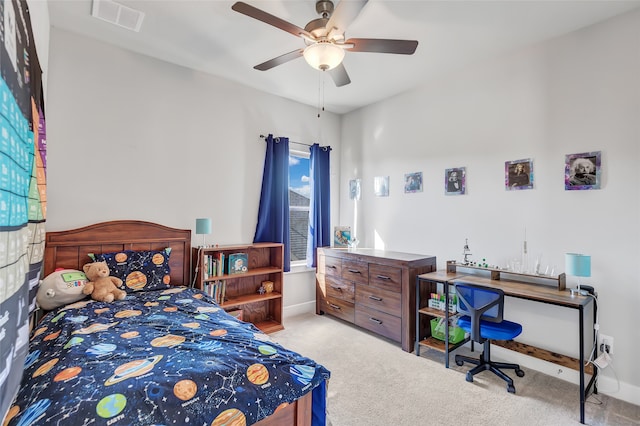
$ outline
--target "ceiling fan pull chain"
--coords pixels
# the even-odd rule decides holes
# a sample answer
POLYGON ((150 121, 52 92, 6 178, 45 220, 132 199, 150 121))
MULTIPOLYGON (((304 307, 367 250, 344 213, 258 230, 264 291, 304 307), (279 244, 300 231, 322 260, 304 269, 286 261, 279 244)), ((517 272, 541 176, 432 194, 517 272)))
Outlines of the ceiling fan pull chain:
POLYGON ((318 143, 320 143, 322 136, 322 113, 324 110, 324 83, 325 73, 322 71, 318 71, 318 111, 317 115, 318 119, 317 138, 318 143))
POLYGON ((320 118, 321 114, 322 90, 322 72, 318 72, 318 94, 317 113, 317 117, 320 118))
POLYGON ((323 114, 325 110, 325 83, 326 79, 325 74, 326 74, 323 70, 322 75, 322 110, 323 114))

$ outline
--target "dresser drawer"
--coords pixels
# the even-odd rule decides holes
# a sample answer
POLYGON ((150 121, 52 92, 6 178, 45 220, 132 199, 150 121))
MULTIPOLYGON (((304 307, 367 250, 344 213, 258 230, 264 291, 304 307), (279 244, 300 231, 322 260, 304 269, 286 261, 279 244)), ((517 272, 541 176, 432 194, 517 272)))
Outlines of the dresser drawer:
POLYGON ((401 293, 392 291, 384 290, 375 287, 360 285, 358 285, 356 291, 356 304, 359 306, 363 305, 392 315, 400 317, 401 315, 401 293))
POLYGON ((358 306, 355 315, 355 324, 378 334, 382 335, 395 341, 401 341, 402 335, 401 318, 387 314, 370 308, 358 306))
POLYGON ((319 273, 325 273, 323 274, 339 277, 341 276, 341 271, 342 259, 338 258, 322 255, 318 257, 318 262, 317 269, 319 273))
POLYGON ((325 275, 325 280, 326 296, 330 298, 335 298, 347 301, 353 303, 355 300, 355 287, 353 282, 346 281, 333 277, 329 275, 325 275))
POLYGON ((360 262, 356 261, 343 259, 342 264, 342 278, 356 283, 361 283, 366 284, 368 281, 368 264, 364 262, 360 262))
POLYGON ((399 268, 375 264, 369 264, 369 284, 386 290, 401 292, 402 276, 402 270, 399 268))
POLYGON ((354 313, 355 311, 354 304, 343 300, 331 298, 323 298, 321 301, 321 310, 327 314, 335 316, 349 322, 354 323, 354 313))

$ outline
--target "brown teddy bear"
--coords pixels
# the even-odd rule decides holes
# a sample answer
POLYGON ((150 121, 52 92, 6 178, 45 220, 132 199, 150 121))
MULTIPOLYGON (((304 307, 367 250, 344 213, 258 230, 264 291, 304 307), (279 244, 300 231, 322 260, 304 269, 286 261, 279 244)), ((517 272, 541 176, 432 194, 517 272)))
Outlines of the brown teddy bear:
POLYGON ((110 272, 108 265, 104 262, 96 262, 83 265, 83 270, 88 280, 83 290, 83 294, 90 294, 92 299, 103 302, 109 303, 115 300, 123 300, 126 296, 126 292, 119 289, 123 282, 118 277, 109 276, 110 272))

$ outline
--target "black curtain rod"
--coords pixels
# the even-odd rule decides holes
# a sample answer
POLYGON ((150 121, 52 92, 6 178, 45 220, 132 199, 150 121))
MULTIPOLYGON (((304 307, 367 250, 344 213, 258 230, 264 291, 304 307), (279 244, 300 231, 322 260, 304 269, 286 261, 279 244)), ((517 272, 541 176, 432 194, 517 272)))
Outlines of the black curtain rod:
MULTIPOLYGON (((300 142, 291 141, 291 140, 288 142, 301 145, 305 145, 306 146, 311 147, 312 145, 300 142)), ((260 137, 261 139, 265 139, 266 137, 266 136, 261 134, 260 137)), ((277 137, 275 139, 277 141, 280 139, 277 137)))

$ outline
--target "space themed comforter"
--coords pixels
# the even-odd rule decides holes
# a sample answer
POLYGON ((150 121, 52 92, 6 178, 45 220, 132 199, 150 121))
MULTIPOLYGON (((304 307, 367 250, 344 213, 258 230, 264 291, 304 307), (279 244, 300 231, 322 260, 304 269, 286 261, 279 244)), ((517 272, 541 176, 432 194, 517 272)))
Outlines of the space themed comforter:
POLYGON ((33 331, 21 387, 7 417, 11 426, 39 424, 108 425, 231 425, 253 424, 314 389, 314 396, 324 393, 325 382, 331 374, 324 367, 277 344, 251 324, 241 322, 226 313, 207 296, 198 290, 181 287, 172 289, 129 294, 125 300, 109 303, 84 300, 48 313, 33 331))

